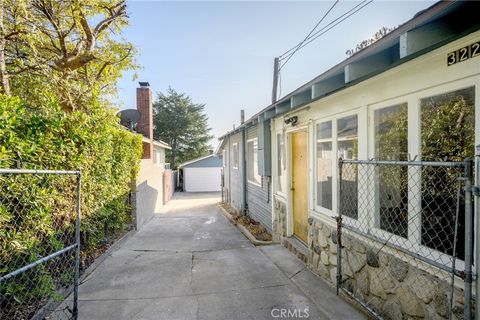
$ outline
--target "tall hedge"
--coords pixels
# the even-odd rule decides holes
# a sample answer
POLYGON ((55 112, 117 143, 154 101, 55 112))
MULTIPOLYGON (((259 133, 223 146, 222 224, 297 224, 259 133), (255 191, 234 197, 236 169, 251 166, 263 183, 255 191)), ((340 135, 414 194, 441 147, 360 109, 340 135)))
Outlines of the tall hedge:
MULTIPOLYGON (((65 113, 57 102, 51 100, 40 110, 30 108, 19 98, 0 95, 0 168, 50 169, 55 170, 82 170, 81 202, 82 216, 81 234, 82 244, 82 264, 92 259, 108 240, 110 236, 122 230, 130 215, 128 196, 130 185, 138 172, 141 155, 141 137, 122 128, 114 111, 99 105, 90 106, 88 113, 77 111, 65 113)), ((75 212, 75 179, 71 177, 49 176, 26 176, 0 175, 0 274, 4 274, 35 260, 64 246, 72 237, 75 212)), ((53 287, 52 279, 46 270, 35 279, 38 293, 17 283, 9 287, 2 286, 0 294, 13 296, 16 301, 28 303, 36 295, 42 295, 53 287)))

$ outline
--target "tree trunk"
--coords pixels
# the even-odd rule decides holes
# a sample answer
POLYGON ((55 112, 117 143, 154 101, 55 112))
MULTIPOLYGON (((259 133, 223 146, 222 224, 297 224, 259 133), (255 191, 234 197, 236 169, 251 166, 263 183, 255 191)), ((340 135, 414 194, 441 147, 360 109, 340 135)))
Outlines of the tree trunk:
POLYGON ((5 51, 6 39, 5 41, 4 18, 4 4, 3 0, 0 0, 0 69, 1 85, 4 93, 8 96, 10 95, 10 90, 7 70, 6 68, 5 51))

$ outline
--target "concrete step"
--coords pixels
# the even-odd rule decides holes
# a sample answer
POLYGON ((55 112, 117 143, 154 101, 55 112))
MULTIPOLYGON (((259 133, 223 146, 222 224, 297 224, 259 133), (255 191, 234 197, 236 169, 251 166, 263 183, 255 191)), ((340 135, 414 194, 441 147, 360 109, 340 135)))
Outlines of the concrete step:
POLYGON ((282 245, 285 247, 295 255, 301 260, 306 263, 308 258, 308 249, 306 245, 295 237, 291 236, 293 237, 290 237, 284 238, 282 245))

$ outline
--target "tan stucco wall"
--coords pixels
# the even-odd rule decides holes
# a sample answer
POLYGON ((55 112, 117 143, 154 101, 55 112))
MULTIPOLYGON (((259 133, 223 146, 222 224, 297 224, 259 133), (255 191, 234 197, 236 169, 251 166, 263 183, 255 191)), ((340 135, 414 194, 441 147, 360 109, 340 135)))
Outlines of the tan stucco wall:
POLYGON ((163 175, 164 169, 154 164, 153 159, 143 159, 141 162, 141 168, 136 183, 136 226, 138 230, 142 225, 152 218, 155 213, 159 212, 163 204, 163 175))

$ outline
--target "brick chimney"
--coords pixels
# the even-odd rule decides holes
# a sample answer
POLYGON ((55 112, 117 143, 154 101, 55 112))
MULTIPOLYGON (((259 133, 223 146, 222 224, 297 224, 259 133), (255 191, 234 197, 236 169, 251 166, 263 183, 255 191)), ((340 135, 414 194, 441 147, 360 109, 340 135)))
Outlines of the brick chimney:
POLYGON ((146 138, 150 139, 150 143, 143 142, 143 152, 142 159, 151 159, 153 154, 153 116, 152 95, 149 83, 147 82, 139 82, 140 88, 139 86, 136 90, 137 109, 141 115, 136 127, 136 131, 141 134, 146 138))

